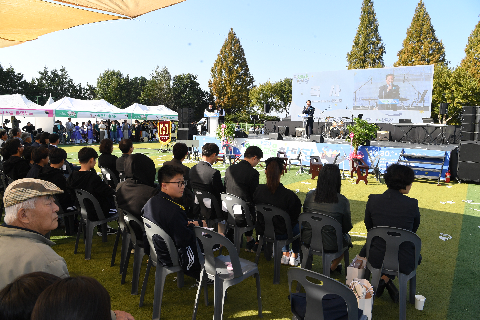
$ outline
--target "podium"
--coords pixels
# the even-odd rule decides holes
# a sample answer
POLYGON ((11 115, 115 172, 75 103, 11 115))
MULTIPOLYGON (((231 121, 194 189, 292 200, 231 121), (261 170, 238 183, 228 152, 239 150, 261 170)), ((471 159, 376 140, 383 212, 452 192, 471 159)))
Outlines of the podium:
POLYGON ((215 137, 216 135, 216 131, 218 126, 219 120, 219 113, 217 112, 208 112, 206 109, 204 112, 204 116, 207 120, 208 136, 215 137))

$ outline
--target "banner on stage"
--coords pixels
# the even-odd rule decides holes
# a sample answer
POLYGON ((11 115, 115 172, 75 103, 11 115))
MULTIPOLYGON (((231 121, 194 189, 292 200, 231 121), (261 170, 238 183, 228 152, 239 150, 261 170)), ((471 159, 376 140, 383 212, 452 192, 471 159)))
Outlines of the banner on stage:
POLYGON ((325 121, 326 117, 331 117, 345 120, 363 114, 363 118, 371 123, 399 123, 399 119, 411 119, 412 123, 423 123, 422 118, 429 118, 431 114, 431 109, 434 65, 429 65, 403 67, 361 69, 307 73, 294 75, 292 85, 292 101, 290 110, 291 120, 302 120, 302 112, 307 100, 311 100, 312 105, 315 109, 315 120, 325 121))
POLYGON ((171 140, 171 121, 159 121, 157 125, 158 132, 159 142, 164 145, 169 143, 171 140))

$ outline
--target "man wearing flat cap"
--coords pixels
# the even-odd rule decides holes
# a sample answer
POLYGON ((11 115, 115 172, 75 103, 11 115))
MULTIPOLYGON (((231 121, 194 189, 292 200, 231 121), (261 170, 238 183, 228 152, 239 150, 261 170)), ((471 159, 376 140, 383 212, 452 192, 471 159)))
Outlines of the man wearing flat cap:
POLYGON ((62 277, 68 277, 69 273, 64 259, 50 247, 55 244, 44 236, 49 232, 57 228, 58 224, 57 212, 59 208, 54 201, 53 195, 63 193, 55 184, 46 181, 30 178, 16 180, 10 184, 5 191, 3 199, 5 210, 4 224, 0 226, 0 256, 2 260, 0 264, 0 289, 13 281, 17 276, 37 271, 42 271, 62 277))

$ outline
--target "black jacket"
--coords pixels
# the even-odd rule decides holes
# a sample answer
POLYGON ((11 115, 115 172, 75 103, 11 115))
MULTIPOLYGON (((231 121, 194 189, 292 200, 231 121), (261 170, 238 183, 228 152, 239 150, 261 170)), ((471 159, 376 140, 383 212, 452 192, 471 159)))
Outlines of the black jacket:
POLYGON ((48 181, 54 184, 65 192, 62 194, 57 194, 56 197, 58 198, 60 205, 65 212, 69 206, 70 207, 75 204, 75 197, 72 193, 71 189, 67 188, 67 181, 61 169, 57 169, 48 165, 43 167, 41 171, 38 176, 38 179, 48 181))
POLYGON ((243 160, 236 164, 232 165, 227 168, 225 175, 225 182, 226 192, 230 194, 234 195, 244 200, 248 203, 253 203, 253 196, 255 191, 259 184, 259 172, 251 166, 250 162, 243 160))
POLYGON ((191 184, 189 178, 190 168, 182 164, 180 160, 173 158, 172 160, 164 162, 163 166, 167 165, 171 165, 178 168, 182 169, 184 172, 184 179, 187 183, 185 188, 184 193, 181 199, 175 199, 184 206, 188 217, 193 217, 192 214, 193 214, 192 209, 194 207, 194 203, 195 197, 193 193, 191 184))
POLYGON ((116 159, 115 166, 118 173, 119 178, 121 179, 125 179, 125 161, 129 156, 129 154, 122 154, 122 156, 116 159))
POLYGON ((98 161, 98 166, 101 167, 109 169, 114 173, 117 179, 119 179, 119 173, 117 170, 116 166, 117 156, 110 154, 106 154, 104 153, 99 156, 98 161))
MULTIPOLYGON (((420 214, 417 200, 402 194, 399 191, 388 189, 382 194, 370 194, 366 207, 364 221, 367 230, 379 226, 385 226, 399 228, 411 231, 416 232, 420 224, 420 214)), ((414 264, 415 248, 412 243, 404 243, 400 248, 399 256, 400 272, 407 274, 414 270, 415 266, 414 264)), ((382 263, 385 250, 385 242, 378 238, 372 240, 369 260, 374 268, 380 268, 382 263)), ((366 257, 366 249, 364 245, 360 253, 362 257, 366 257)))
MULTIPOLYGON (((300 200, 294 192, 286 188, 280 183, 275 193, 273 195, 265 184, 259 185, 254 194, 254 204, 266 204, 271 205, 283 210, 288 213, 290 218, 292 227, 298 223, 298 218, 301 212, 302 205, 300 200)), ((282 235, 287 233, 286 226, 284 220, 278 217, 274 217, 274 224, 275 234, 282 235)), ((265 228, 265 224, 263 216, 257 213, 256 231, 258 235, 262 235, 265 228)))
POLYGON ((39 175, 43 167, 35 163, 34 163, 27 174, 26 178, 38 178, 39 175))
POLYGON ((29 162, 23 158, 21 157, 14 156, 10 156, 3 164, 3 168, 5 175, 14 180, 26 178, 27 175, 30 170, 31 167, 29 162))
POLYGON ((156 171, 154 162, 146 156, 142 154, 133 154, 125 159, 125 174, 126 180, 122 182, 117 186, 116 193, 117 205, 122 209, 127 211, 141 220, 141 211, 146 202, 159 191, 154 184, 156 171))
MULTIPOLYGON (((92 170, 93 171, 73 171, 69 177, 67 181, 67 185, 74 193, 74 189, 81 189, 86 191, 92 194, 99 202, 105 216, 107 217, 110 209, 115 208, 113 196, 115 194, 115 190, 103 182, 96 172, 92 170)), ((92 220, 99 220, 96 216, 91 214, 91 210, 88 210, 89 212, 88 218, 92 220)))
MULTIPOLYGON (((224 186, 221 179, 221 175, 219 171, 215 169, 208 163, 204 161, 200 161, 198 164, 191 168, 189 174, 190 178, 190 182, 193 190, 198 189, 196 190, 206 191, 210 193, 217 199, 219 206, 221 206, 221 201, 220 194, 224 192, 225 190, 224 186)), ((223 213, 216 213, 212 212, 212 217, 218 217, 223 215, 223 213)), ((198 205, 197 208, 196 213, 200 212, 198 205)))

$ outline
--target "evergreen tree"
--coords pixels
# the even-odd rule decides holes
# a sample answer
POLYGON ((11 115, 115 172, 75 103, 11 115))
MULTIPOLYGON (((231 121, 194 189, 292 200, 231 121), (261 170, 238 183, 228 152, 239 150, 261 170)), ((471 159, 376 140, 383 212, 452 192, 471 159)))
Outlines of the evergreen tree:
POLYGON ((211 78, 208 85, 217 105, 220 105, 227 112, 234 110, 242 110, 248 108, 250 103, 249 96, 249 90, 253 87, 254 79, 250 73, 243 49, 238 38, 231 28, 211 71, 211 78))
POLYGON ((357 29, 357 32, 353 42, 352 49, 347 55, 348 69, 362 69, 376 67, 384 67, 383 55, 386 51, 378 30, 378 23, 374 9, 372 0, 364 0, 362 5, 360 19, 360 23, 357 29))
POLYGON ((475 28, 472 32, 468 39, 467 45, 465 49, 466 56, 462 61, 459 68, 462 68, 472 76, 477 79, 480 86, 480 22, 478 22, 475 28))
POLYGON ((197 81, 197 75, 189 74, 182 74, 174 76, 173 80, 172 89, 172 98, 176 111, 180 112, 179 110, 183 108, 193 108, 195 121, 199 120, 203 117, 204 111, 208 106, 208 93, 201 89, 200 85, 197 81))
POLYGON ((406 37, 403 42, 403 48, 397 53, 398 59, 393 66, 410 66, 419 65, 442 64, 449 64, 445 57, 445 50, 442 42, 437 39, 430 17, 422 0, 420 0, 416 8, 410 27, 408 28, 406 37))
POLYGON ((145 86, 140 98, 140 102, 146 105, 154 106, 155 105, 163 105, 171 109, 175 108, 173 107, 172 93, 172 87, 171 85, 172 79, 171 75, 166 66, 161 69, 157 66, 155 70, 151 75, 151 79, 147 81, 146 86, 145 86))

